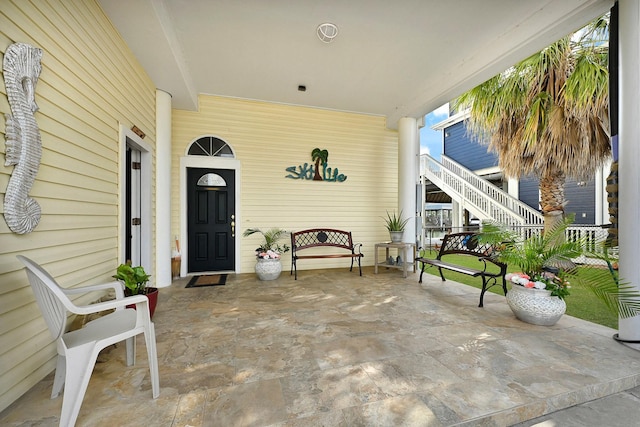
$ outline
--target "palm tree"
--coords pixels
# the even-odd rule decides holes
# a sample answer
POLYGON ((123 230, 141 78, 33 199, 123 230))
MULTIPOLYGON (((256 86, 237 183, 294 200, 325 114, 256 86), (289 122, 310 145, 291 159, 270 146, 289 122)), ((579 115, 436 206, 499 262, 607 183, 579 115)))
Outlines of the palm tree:
POLYGON ((608 91, 608 16, 604 16, 574 34, 567 36, 461 96, 456 103, 457 108, 469 108, 468 131, 480 141, 488 141, 489 149, 499 154, 499 165, 507 177, 518 177, 533 174, 539 178, 542 209, 546 230, 564 217, 564 184, 567 176, 580 180, 590 179, 594 172, 611 157, 609 133, 608 91))
POLYGON ((325 165, 328 160, 328 150, 320 150, 319 148, 315 148, 312 152, 311 157, 312 155, 312 161, 315 161, 315 172, 313 180, 323 180, 323 179, 319 172, 319 168, 320 164, 325 165))

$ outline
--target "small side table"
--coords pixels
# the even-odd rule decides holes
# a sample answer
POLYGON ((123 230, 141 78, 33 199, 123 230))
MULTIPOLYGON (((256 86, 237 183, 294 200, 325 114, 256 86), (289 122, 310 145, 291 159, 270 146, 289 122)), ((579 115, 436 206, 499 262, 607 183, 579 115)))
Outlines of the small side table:
POLYGON ((374 274, 378 274, 378 267, 383 266, 389 268, 403 269, 403 277, 406 278, 408 272, 407 267, 410 263, 413 267, 413 271, 416 271, 415 265, 416 251, 416 247, 415 243, 396 242, 384 242, 375 244, 375 249, 374 274), (402 265, 393 264, 393 265, 386 263, 389 258, 389 249, 397 249, 402 259, 402 265), (380 248, 385 248, 385 255, 384 262, 379 262, 379 255, 378 253, 380 248), (412 249, 411 258, 409 258, 409 249, 412 249))

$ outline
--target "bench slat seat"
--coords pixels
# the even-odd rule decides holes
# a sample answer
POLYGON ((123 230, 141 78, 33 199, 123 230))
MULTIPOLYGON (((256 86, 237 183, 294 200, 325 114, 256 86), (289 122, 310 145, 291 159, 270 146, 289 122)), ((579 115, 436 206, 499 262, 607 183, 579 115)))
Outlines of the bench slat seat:
POLYGON ((309 259, 330 258, 345 258, 358 257, 361 255, 357 254, 324 254, 320 255, 297 255, 296 258, 299 259, 309 259))
POLYGON ((416 261, 423 263, 418 283, 422 283, 422 276, 427 265, 438 268, 442 281, 445 281, 443 269, 476 277, 481 276, 483 282, 480 296, 479 307, 483 307, 483 300, 485 292, 493 286, 498 285, 498 279, 502 277, 502 287, 506 296, 507 290, 505 276, 507 268, 506 264, 502 263, 491 257, 491 254, 495 252, 491 245, 479 243, 477 233, 473 232, 465 232, 461 233, 448 234, 444 236, 438 255, 435 259, 420 257, 416 258, 416 261), (454 264, 454 263, 443 261, 442 256, 457 254, 477 257, 483 264, 482 270, 454 264), (493 272, 486 269, 492 264, 500 268, 499 272, 493 272))
POLYGON ((360 274, 362 277, 361 258, 365 256, 360 252, 362 244, 353 244, 352 236, 351 232, 334 229, 320 228, 314 228, 291 233, 292 259, 291 274, 295 274, 295 280, 297 280, 297 260, 302 259, 343 258, 351 258, 351 265, 350 272, 353 268, 354 260, 357 260, 360 274), (298 255, 299 251, 315 247, 331 247, 348 250, 350 253, 334 253, 318 254, 298 255))
POLYGON ((483 271, 469 268, 449 263, 440 261, 436 259, 431 260, 431 259, 420 258, 420 260, 436 267, 442 268, 474 277, 480 276, 484 273, 483 271))

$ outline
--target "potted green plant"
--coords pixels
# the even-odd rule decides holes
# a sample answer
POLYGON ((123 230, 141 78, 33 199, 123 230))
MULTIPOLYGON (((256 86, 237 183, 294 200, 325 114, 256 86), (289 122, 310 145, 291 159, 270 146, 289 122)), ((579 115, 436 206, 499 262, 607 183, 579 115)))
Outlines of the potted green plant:
POLYGON ((150 314, 152 318, 157 305, 158 289, 154 287, 148 287, 147 284, 151 276, 147 274, 143 266, 139 266, 133 267, 130 259, 125 263, 119 265, 113 278, 120 280, 124 286, 126 296, 137 295, 146 295, 149 300, 150 314))
MULTIPOLYGON (((507 301, 518 318, 533 324, 552 324, 556 322, 552 319, 546 319, 547 323, 541 323, 540 317, 531 319, 526 313, 516 313, 517 305, 524 305, 522 293, 536 294, 547 294, 548 298, 562 300, 569 295, 569 280, 580 284, 591 291, 612 312, 623 318, 640 315, 640 293, 632 286, 619 278, 617 268, 618 260, 606 241, 598 252, 585 252, 581 249, 586 246, 582 240, 566 241, 563 234, 574 218, 569 217, 552 228, 545 237, 541 232, 525 238, 496 224, 484 223, 480 239, 494 244, 498 251, 491 255, 508 264, 517 265, 523 272, 509 274, 504 277, 513 285, 507 295, 507 301), (571 259, 582 255, 593 261, 577 270, 571 259)), ((554 302, 561 307, 563 302, 554 302)))
POLYGON ((281 244, 278 242, 290 232, 279 228, 272 228, 266 231, 256 228, 248 228, 243 234, 244 238, 256 234, 262 234, 263 240, 255 251, 257 260, 255 270, 260 280, 274 280, 278 278, 282 270, 281 259, 281 254, 288 252, 291 248, 286 244, 281 244))
POLYGON ((402 210, 397 216, 395 212, 390 214, 387 210, 387 215, 385 219, 385 225, 390 234, 391 241, 395 243, 396 242, 401 242, 403 235, 405 227, 409 220, 409 218, 402 219, 402 210))
POLYGON ((576 267, 572 260, 584 253, 581 240, 568 240, 564 238, 566 228, 573 222, 573 218, 569 217, 554 225, 544 233, 540 232, 525 236, 498 224, 484 222, 479 238, 481 242, 491 244, 496 250, 491 256, 508 265, 517 265, 522 272, 506 274, 505 278, 512 284, 506 296, 507 302, 517 318, 528 323, 549 326, 555 324, 566 311, 565 297, 569 295, 569 279, 575 277, 576 267))

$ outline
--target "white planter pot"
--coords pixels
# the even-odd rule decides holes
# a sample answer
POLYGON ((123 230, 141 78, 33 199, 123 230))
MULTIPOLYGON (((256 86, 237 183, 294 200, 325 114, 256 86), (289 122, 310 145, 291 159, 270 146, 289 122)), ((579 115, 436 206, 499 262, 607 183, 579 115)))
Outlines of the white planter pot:
POLYGON ((255 271, 259 279, 264 281, 273 280, 277 279, 280 276, 282 269, 281 259, 268 259, 258 258, 257 262, 255 266, 255 271))
POLYGON ((396 243, 402 242, 402 238, 404 233, 404 231, 390 231, 390 234, 391 242, 396 243))
POLYGON ((525 322, 532 324, 546 326, 554 325, 562 316, 566 310, 566 302, 556 296, 550 296, 551 291, 532 288, 526 288, 522 286, 513 285, 506 295, 506 299, 509 306, 517 318, 525 322))

